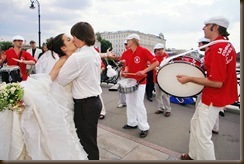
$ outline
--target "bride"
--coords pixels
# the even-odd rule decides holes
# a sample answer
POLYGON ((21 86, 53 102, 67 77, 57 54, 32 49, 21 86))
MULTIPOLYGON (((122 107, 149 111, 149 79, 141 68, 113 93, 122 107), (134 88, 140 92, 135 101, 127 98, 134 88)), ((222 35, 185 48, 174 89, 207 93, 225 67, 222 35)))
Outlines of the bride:
POLYGON ((56 63, 49 74, 32 74, 27 80, 20 83, 24 90, 24 96, 23 100, 25 104, 25 108, 21 115, 15 112, 7 110, 1 113, 0 114, 0 122, 1 132, 0 137, 1 141, 0 146, 0 159, 3 160, 76 160, 87 160, 87 154, 84 150, 78 138, 73 120, 73 108, 74 108, 71 89, 72 88, 71 83, 64 87, 58 84, 55 80, 61 67, 69 56, 77 49, 73 43, 72 39, 65 34, 60 34, 48 42, 48 49, 58 54, 60 58, 56 63), (6 126, 1 126, 3 122, 6 126))

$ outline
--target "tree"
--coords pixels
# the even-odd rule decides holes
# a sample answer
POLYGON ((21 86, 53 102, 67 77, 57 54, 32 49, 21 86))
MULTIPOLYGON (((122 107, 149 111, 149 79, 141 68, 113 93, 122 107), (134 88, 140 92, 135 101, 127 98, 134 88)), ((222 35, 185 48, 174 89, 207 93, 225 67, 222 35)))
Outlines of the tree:
POLYGON ((9 41, 2 41, 4 42, 0 42, 0 50, 7 51, 5 50, 9 49, 10 46, 13 46, 13 43, 9 41))
POLYGON ((102 38, 100 33, 98 31, 96 34, 96 38, 100 43, 102 40, 102 38))
POLYGON ((108 48, 110 48, 111 51, 112 49, 112 43, 109 41, 102 38, 100 33, 98 31, 96 34, 96 38, 101 44, 101 53, 106 53, 108 48))
POLYGON ((110 41, 103 39, 101 41, 101 53, 104 53, 108 51, 106 50, 110 48, 111 51, 112 49, 112 43, 110 41))

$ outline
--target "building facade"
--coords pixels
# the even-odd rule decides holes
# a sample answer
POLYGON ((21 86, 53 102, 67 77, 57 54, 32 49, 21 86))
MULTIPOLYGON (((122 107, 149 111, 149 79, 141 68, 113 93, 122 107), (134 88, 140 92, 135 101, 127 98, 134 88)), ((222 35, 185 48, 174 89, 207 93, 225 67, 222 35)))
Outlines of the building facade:
POLYGON ((110 41, 112 44, 113 51, 116 55, 121 56, 121 55, 124 51, 124 46, 125 38, 129 35, 133 33, 135 33, 139 35, 140 37, 140 45, 148 49, 152 52, 154 47, 157 43, 161 43, 166 46, 166 41, 163 34, 161 32, 158 36, 150 34, 145 34, 138 31, 128 30, 124 31, 110 32, 104 32, 100 33, 100 34, 103 40, 104 39, 110 41))

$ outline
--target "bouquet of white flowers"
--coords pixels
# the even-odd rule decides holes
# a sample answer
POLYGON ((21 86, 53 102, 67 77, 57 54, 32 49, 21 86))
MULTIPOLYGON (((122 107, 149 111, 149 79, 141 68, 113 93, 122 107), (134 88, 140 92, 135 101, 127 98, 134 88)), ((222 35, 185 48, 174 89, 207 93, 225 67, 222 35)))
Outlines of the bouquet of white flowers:
POLYGON ((9 83, 7 84, 4 82, 0 84, 0 112, 4 111, 5 110, 12 110, 21 111, 23 106, 23 102, 24 90, 22 86, 18 83, 9 83))

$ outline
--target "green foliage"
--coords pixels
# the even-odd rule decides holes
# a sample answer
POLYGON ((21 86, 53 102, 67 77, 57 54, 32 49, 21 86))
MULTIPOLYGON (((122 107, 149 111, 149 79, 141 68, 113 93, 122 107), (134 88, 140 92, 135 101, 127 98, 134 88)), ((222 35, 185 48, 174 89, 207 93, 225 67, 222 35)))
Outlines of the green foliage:
POLYGON ((103 39, 101 41, 101 53, 105 53, 108 51, 106 50, 110 48, 111 51, 112 49, 112 43, 110 41, 103 39))
POLYGON ((110 48, 111 51, 112 49, 112 43, 109 41, 102 38, 100 33, 98 31, 96 34, 96 38, 101 44, 101 53, 105 53, 108 51, 106 50, 110 48))
POLYGON ((102 38, 100 33, 98 31, 96 34, 96 38, 100 43, 102 40, 102 38))
POLYGON ((9 41, 2 41, 4 42, 0 42, 0 52, 1 50, 6 51, 8 49, 9 49, 10 46, 13 46, 13 43, 9 41))

